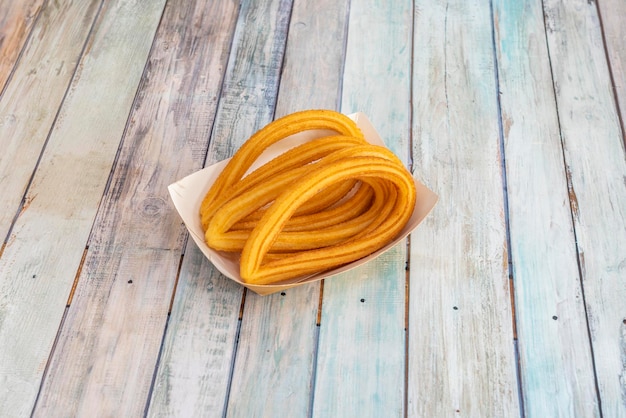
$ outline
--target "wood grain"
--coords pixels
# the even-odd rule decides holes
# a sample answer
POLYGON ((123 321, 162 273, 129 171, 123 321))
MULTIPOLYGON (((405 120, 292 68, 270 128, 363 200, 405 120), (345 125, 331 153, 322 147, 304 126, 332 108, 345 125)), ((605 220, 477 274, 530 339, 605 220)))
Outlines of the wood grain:
MULTIPOLYGON (((185 236, 184 229, 173 207, 168 204, 167 185, 201 167, 215 113, 216 101, 222 81, 221 69, 225 67, 238 7, 234 2, 192 2, 182 3, 170 2, 165 9, 134 105, 108 190, 98 213, 82 273, 45 381, 36 416, 52 416, 66 414, 78 416, 88 415, 95 410, 103 416, 141 416, 145 410, 158 357, 185 236)), ((137 17, 152 15, 155 30, 161 14, 160 6, 150 4, 151 12, 139 9, 126 12, 137 17)), ((144 37, 151 40, 154 33, 144 37)))
POLYGON ((50 2, 40 11, 41 15, 32 31, 31 40, 25 47, 11 82, 7 84, 0 100, 0 137, 2 141, 3 154, 0 160, 0 198, 0 239, 5 240, 22 201, 27 187, 72 77, 100 4, 100 0, 58 4, 50 2))
POLYGON ((525 415, 530 416, 598 416, 599 412, 585 310, 579 276, 575 241, 557 112, 545 32, 542 5, 540 1, 515 2, 495 1, 494 6, 495 31, 499 72, 499 86, 506 161, 512 267, 514 284, 521 378, 525 415))
MULTIPOLYGON (((100 14, 95 34, 88 42, 93 51, 83 56, 53 128, 26 197, 26 203, 15 223, 12 234, 0 260, 0 342, 0 364, 4 390, 0 392, 1 415, 25 416, 31 413, 51 349, 64 314, 67 299, 74 280, 126 121, 150 45, 150 23, 148 10, 142 9, 144 25, 120 17, 133 15, 126 6, 112 3, 100 14), (128 43, 124 31, 131 28, 145 34, 128 43)), ((32 126, 27 127, 21 122, 13 143, 28 143, 32 132, 46 133, 56 110, 38 101, 43 97, 25 94, 31 102, 21 102, 12 109, 23 109, 27 106, 43 119, 29 119, 32 126)), ((39 24, 64 23, 63 30, 70 31, 83 27, 85 36, 93 15, 86 9, 69 10, 55 5, 44 11, 39 24), (76 19, 76 14, 82 12, 87 22, 77 28, 69 22, 58 20, 55 14, 64 12, 76 19)), ((37 162, 38 149, 35 154, 20 155, 16 167, 37 162)), ((40 89, 55 78, 42 74, 29 88, 40 89)), ((56 37, 68 42, 76 35, 58 33, 56 37)), ((158 20, 158 15, 153 14, 152 31, 158 20)), ((45 137, 33 139, 41 145, 45 137)), ((36 48, 53 46, 44 42, 36 48)), ((29 77, 15 79, 26 83, 29 77)), ((60 90, 60 86, 51 86, 51 90, 60 90)), ((69 57, 62 53, 53 58, 69 57)), ((47 63, 41 63, 48 70, 47 63)), ((3 99, 14 97, 5 95, 3 99)))
POLYGON ((451 1, 445 2, 417 1, 415 5, 413 81, 413 165, 415 175, 439 194, 439 201, 433 212, 411 237, 408 372, 408 416, 518 416, 519 412, 510 300, 500 152, 492 28, 489 3, 476 1, 451 1))
POLYGON ((624 119, 625 5, 617 0, 432 1, 330 0, 135 1, 0 0, 0 416, 385 416, 626 416, 626 171, 624 119), (252 132, 277 116, 310 107, 365 111, 393 150, 441 197, 434 211, 410 238, 410 251, 400 244, 376 261, 348 274, 267 297, 257 296, 221 276, 190 240, 167 195, 167 185, 200 168, 231 155, 252 132), (70 307, 65 306, 74 283, 77 289, 70 307))
MULTIPOLYGON (((316 324, 319 296, 319 282, 301 286, 284 292, 262 297, 247 292, 227 412, 230 417, 273 416, 305 417, 310 415, 314 359, 317 342, 317 329, 316 324)), ((293 5, 283 68, 276 108, 276 117, 301 109, 318 108, 336 108, 340 90, 345 36, 346 2, 322 1, 318 2, 296 1, 293 5)))
POLYGON ((626 355, 626 279, 626 160, 624 156, 624 144, 610 78, 596 6, 593 2, 581 1, 564 2, 551 0, 544 3, 548 46, 551 60, 566 168, 570 180, 569 191, 577 242, 584 293, 595 363, 596 376, 600 399, 602 416, 626 416, 626 366, 624 362, 626 355))
MULTIPOLYGON (((148 416, 224 416, 239 329, 239 316, 244 288, 219 274, 190 239, 185 252, 151 402, 148 416)), ((258 1, 245 1, 241 4, 207 157, 207 165, 228 157, 254 132, 272 119, 276 97, 291 4, 285 1, 262 2, 258 1)))
POLYGON ((6 0, 0 2, 0 92, 2 92, 18 59, 19 55, 28 39, 34 23, 44 0, 36 0, 20 1, 6 0))
POLYGON ((625 120, 626 122, 626 25, 623 24, 626 17, 626 2, 618 0, 600 0, 596 2, 600 16, 606 49, 610 67, 616 101, 618 105, 621 118, 621 124, 622 134, 626 144, 625 120))
MULTIPOLYGON (((405 402, 405 290, 406 242, 402 242, 384 255, 358 269, 325 281, 324 286, 313 411, 313 416, 322 417, 356 416, 361 417, 403 417, 405 402)), ((387 145, 406 162, 409 148, 410 122, 410 100, 412 8, 410 2, 394 1, 389 2, 351 0, 350 7, 341 110, 345 113, 360 111, 366 113, 387 145)))

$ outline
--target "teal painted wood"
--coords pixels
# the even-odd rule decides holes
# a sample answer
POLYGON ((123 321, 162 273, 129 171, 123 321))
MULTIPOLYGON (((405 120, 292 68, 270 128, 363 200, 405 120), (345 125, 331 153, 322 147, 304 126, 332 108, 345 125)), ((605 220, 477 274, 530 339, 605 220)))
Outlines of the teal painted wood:
POLYGON ((4 242, 17 212, 47 137, 53 125, 57 112, 70 83, 82 50, 99 7, 101 0, 93 0, 88 2, 57 4, 47 3, 41 12, 42 16, 32 30, 31 42, 25 45, 19 64, 14 70, 12 81, 7 84, 0 100, 0 135, 2 147, 2 155, 0 163, 0 239, 4 242))
MULTIPOLYGON (((1 416, 28 416, 33 409, 49 355, 64 314, 66 305, 112 165, 160 14, 158 6, 142 7, 129 3, 110 2, 100 13, 71 85, 48 138, 46 147, 26 195, 26 203, 15 222, 11 236, 0 259, 0 318, 0 364, 3 389, 0 393, 1 416)), ((28 129, 13 131, 15 143, 42 142, 57 108, 50 109, 43 96, 26 94, 30 105, 19 108, 31 117, 28 129), (30 130, 44 134, 42 138, 28 136, 30 130)), ((78 56, 58 53, 57 58, 71 61, 49 68, 46 62, 39 64, 45 70, 30 89, 58 90, 54 73, 66 66, 73 70, 71 60, 78 56)), ((43 12, 46 16, 65 12, 74 20, 86 19, 88 24, 82 33, 85 37, 93 15, 89 8, 70 11, 65 5, 50 4, 51 9, 43 12)), ((64 31, 72 31, 73 22, 59 22, 57 17, 48 22, 42 15, 41 24, 63 23, 64 31)), ((37 160, 38 150, 8 163, 22 162, 20 158, 33 165, 37 160)), ((56 40, 64 43, 72 40, 74 35, 61 32, 56 40)), ((34 48, 57 48, 44 39, 41 45, 29 44, 34 48)), ((21 83, 28 82, 28 76, 13 79, 21 83)), ((10 152, 2 157, 10 159, 14 155, 10 152)), ((55 40, 49 32, 49 41, 55 40)))
POLYGON ((603 416, 626 416, 625 368, 626 268, 626 160, 624 156, 624 144, 616 107, 595 2, 573 1, 564 2, 551 0, 544 2, 548 47, 550 54, 566 167, 570 180, 569 192, 577 241, 581 273, 595 363, 596 376, 603 416))
MULTIPOLYGON (((313 409, 313 417, 404 417, 405 393, 405 328, 406 242, 402 242, 379 258, 355 270, 324 281, 324 286, 313 409)), ((351 0, 350 6, 341 109, 345 113, 360 111, 366 113, 387 145, 406 162, 409 147, 412 7, 410 2, 398 1, 361 1, 351 0)))
MULTIPOLYGON (((312 379, 317 331, 316 323, 320 283, 313 283, 271 295, 261 297, 248 291, 246 297, 227 413, 228 417, 272 417, 276 416, 303 417, 310 415, 310 404, 312 393, 312 379)), ((327 1, 314 2, 296 1, 293 5, 276 109, 276 116, 281 116, 300 109, 319 108, 335 108, 338 99, 343 61, 343 47, 345 39, 345 2, 327 1)))
MULTIPOLYGON (((143 82, 137 94, 114 171, 95 223, 84 265, 45 381, 36 415, 41 416, 71 415, 84 417, 96 411, 103 416, 142 416, 147 406, 185 238, 185 231, 178 215, 168 201, 167 185, 201 167, 216 109, 216 98, 219 94, 237 14, 237 3, 231 2, 170 2, 163 12, 164 1, 159 4, 139 2, 125 14, 152 23, 152 33, 143 37, 154 41, 146 66, 143 82)), ((126 27, 131 30, 130 38, 140 37, 128 21, 126 27)))
POLYGON ((406 252, 401 243, 375 260, 352 271, 326 280, 324 287, 313 410, 313 417, 344 416, 375 417, 402 417, 404 412, 405 384, 405 274, 406 252))
MULTIPOLYGON (((208 416, 223 417, 227 403, 232 364, 239 330, 239 316, 244 288, 219 274, 190 239, 185 252, 149 410, 147 415, 169 417, 208 416)), ((230 156, 255 131, 272 119, 275 103, 291 4, 284 1, 243 1, 240 8, 218 106, 206 164, 210 164, 230 156)), ((238 402, 244 404, 250 400, 243 398, 238 402)))
POLYGON ((498 122, 497 96, 490 4, 482 1, 449 1, 445 3, 419 0, 415 2, 413 81, 413 173, 439 195, 439 201, 430 215, 411 237, 410 256, 408 363, 408 416, 519 416, 519 410, 509 285, 498 122))
POLYGON ((510 2, 496 0, 494 7, 496 38, 507 175, 512 266, 521 378, 525 415, 529 417, 581 416, 590 417, 599 415, 594 372, 577 261, 576 248, 556 105, 549 60, 541 1, 510 2))

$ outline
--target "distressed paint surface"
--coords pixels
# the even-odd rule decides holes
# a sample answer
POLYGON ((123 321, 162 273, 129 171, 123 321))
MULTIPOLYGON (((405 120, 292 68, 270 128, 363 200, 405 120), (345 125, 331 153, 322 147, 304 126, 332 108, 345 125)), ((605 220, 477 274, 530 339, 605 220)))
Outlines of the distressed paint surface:
POLYGON ((606 59, 596 5, 585 1, 563 2, 552 0, 544 3, 548 46, 551 60, 567 173, 570 179, 570 204, 572 208, 583 287, 595 364, 596 377, 603 416, 626 416, 626 340, 625 336, 626 300, 626 162, 624 156, 624 144, 606 59))
POLYGON ((547 47, 542 5, 540 1, 511 2, 495 1, 494 12, 499 78, 499 85, 506 163, 512 265, 522 388, 526 417, 560 416, 600 416, 584 304, 578 269, 576 248, 559 125, 547 47))
POLYGON ((163 11, 164 3, 138 3, 124 14, 150 22, 151 31, 146 37, 153 45, 144 73, 145 77, 137 95, 110 183, 98 214, 74 297, 61 331, 40 398, 35 416, 53 416, 63 414, 83 416, 96 409, 104 416, 138 416, 143 414, 148 401, 184 240, 184 231, 176 213, 168 203, 167 185, 201 166, 215 112, 216 98, 223 77, 217 69, 225 65, 237 9, 233 2, 220 2, 208 6, 200 2, 171 4, 163 11), (161 26, 156 30, 162 14, 161 26))
MULTIPOLYGON (((81 59, 79 67, 48 139, 46 149, 28 191, 25 206, 14 224, 11 237, 0 259, 1 328, 0 339, 16 343, 0 347, 0 364, 4 390, 0 394, 3 413, 19 416, 30 414, 39 389, 42 377, 89 234, 113 162, 135 91, 139 82, 154 30, 158 21, 159 11, 154 9, 150 20, 150 8, 133 9, 133 5, 122 3, 109 3, 99 16, 86 53, 81 59), (94 102, 110 110, 104 115, 98 107, 90 104, 94 102), (145 34, 129 40, 130 32, 145 34)), ((15 141, 28 142, 29 136, 16 136, 15 141)))
POLYGON ((3 157, 0 161, 0 203, 0 239, 5 240, 14 218, 17 213, 29 182, 72 78, 84 45, 100 5, 100 0, 91 0, 82 2, 58 4, 47 3, 41 11, 41 15, 32 30, 31 42, 25 46, 19 63, 13 73, 13 82, 6 86, 0 100, 0 136, 2 143, 3 157))
POLYGON ((444 3, 417 0, 415 7, 413 82, 413 156, 415 174, 440 195, 433 212, 411 237, 410 258, 410 291, 408 353, 408 416, 519 416, 511 313, 501 170, 495 71, 489 3, 475 1, 451 1, 444 3))
MULTIPOLYGON (((406 243, 402 242, 378 259, 360 268, 325 281, 324 287, 314 395, 313 416, 320 417, 338 416, 381 417, 404 417, 405 341, 405 321, 406 243)), ((344 114, 359 111, 366 113, 381 136, 395 153, 406 162, 410 130, 411 27, 412 22, 410 2, 357 1, 351 0, 350 7, 341 109, 344 114)))

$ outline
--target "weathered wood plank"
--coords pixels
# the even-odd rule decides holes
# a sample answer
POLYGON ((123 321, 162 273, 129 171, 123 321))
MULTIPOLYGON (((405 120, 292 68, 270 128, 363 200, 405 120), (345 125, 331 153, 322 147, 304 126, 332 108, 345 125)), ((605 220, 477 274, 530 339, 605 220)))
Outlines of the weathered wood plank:
MULTIPOLYGON (((237 3, 233 1, 221 2, 168 2, 163 15, 112 177, 110 187, 105 196, 96 220, 84 266, 45 381, 36 416, 85 416, 96 410, 103 416, 141 416, 145 410, 158 357, 185 237, 184 229, 173 207, 168 204, 167 185, 201 167, 215 113, 216 105, 237 14, 237 3)), ((128 10, 127 15, 158 21, 163 3, 150 5, 150 10, 128 10)), ((145 8, 150 2, 137 2, 137 7, 145 8)), ((134 30, 128 37, 137 38, 139 34, 134 30)), ((133 28, 133 24, 126 22, 124 27, 133 28)))
POLYGON ((101 2, 100 0, 93 0, 85 2, 65 2, 61 4, 48 2, 41 11, 41 15, 33 29, 31 40, 25 47, 20 61, 14 71, 13 81, 7 85, 0 100, 0 138, 2 138, 2 154, 0 164, 0 239, 5 240, 17 212, 38 159, 72 77, 82 50, 101 2))
MULTIPOLYGON (((405 328, 406 242, 402 242, 379 258, 355 270, 325 281, 323 297, 313 411, 313 417, 344 417, 348 416, 369 417, 403 417, 405 402, 405 328)), ((351 0, 350 6, 341 109, 345 113, 360 111, 366 113, 387 145, 403 160, 407 161, 410 131, 410 99, 412 12, 411 2, 399 1, 361 1, 351 0)))
MULTIPOLYGON (((220 274, 189 239, 182 265, 148 415, 153 416, 209 416, 222 417, 225 412, 236 340, 239 328, 239 313, 244 289, 220 274)), ((207 158, 207 165, 228 157, 254 132, 272 119, 277 92, 291 2, 279 0, 270 2, 244 1, 241 5, 207 158)))
POLYGON ((577 241, 580 265, 602 415, 607 416, 626 416, 625 366, 626 346, 626 235, 626 160, 624 156, 624 144, 611 83, 596 6, 593 2, 548 0, 544 2, 545 21, 567 172, 570 178, 569 190, 577 241))
POLYGON ((341 98, 341 88, 347 25, 348 0, 337 1, 309 2, 302 0, 295 0, 293 6, 287 46, 280 82, 281 93, 278 97, 277 106, 277 116, 301 110, 312 109, 339 109, 341 98))
MULTIPOLYGON (((302 286, 283 292, 263 297, 247 292, 227 412, 231 417, 274 416, 304 417, 309 415, 312 391, 312 377, 317 339, 316 321, 319 298, 319 282, 302 286)), ((277 116, 308 108, 336 108, 339 95, 343 62, 343 47, 345 40, 346 2, 322 1, 317 2, 295 1, 293 7, 276 110, 277 116)))
POLYGON ((413 113, 413 157, 415 174, 439 194, 439 202, 430 215, 411 238, 408 373, 408 416, 519 416, 519 411, 510 300, 502 183, 494 59, 489 2, 478 1, 416 1, 414 26, 413 113))
POLYGON ((190 241, 187 247, 177 286, 172 310, 168 325, 158 371, 148 412, 149 417, 179 417, 202 416, 219 417, 223 416, 239 322, 238 318, 242 294, 241 286, 225 278, 210 264, 199 250, 189 248, 194 244, 190 241))
POLYGON ((626 142, 626 136, 624 124, 626 120, 626 26, 624 22, 626 19, 626 2, 618 0, 598 0, 596 3, 599 9, 604 36, 615 92, 616 98, 621 116, 622 126, 622 134, 626 142))
POLYGON ((20 1, 9 0, 0 2, 0 92, 2 92, 23 47, 27 40, 37 16, 42 6, 43 0, 36 0, 20 1))
POLYGON ((494 15, 506 163, 512 267, 522 390, 525 414, 530 417, 579 416, 599 416, 592 359, 578 268, 576 249, 556 106, 546 39, 541 1, 512 2, 499 0, 494 2, 494 15))
MULTIPOLYGON (((88 40, 89 51, 81 59, 78 70, 49 137, 46 149, 26 196, 26 204, 17 219, 0 261, 0 318, 0 364, 3 389, 0 393, 1 415, 25 416, 31 413, 47 360, 64 313, 66 304, 118 146, 160 14, 158 8, 111 2, 106 5, 95 25, 95 36, 88 40)), ((31 139, 21 127, 14 142, 27 143, 31 139)), ((50 77, 49 73, 34 85, 45 91, 45 77, 50 77)), ((29 119, 34 126, 26 130, 38 131, 36 119, 29 119)), ((37 104, 30 100, 31 110, 38 114, 37 104)), ((23 156, 37 161, 37 153, 23 156)), ((42 117, 44 126, 52 121, 42 117)), ((28 76, 17 80, 28 83, 28 76)), ((70 13, 75 20, 78 9, 70 13)), ((43 111, 52 111, 42 103, 43 111)), ((40 22, 52 23, 43 17, 40 22)), ((49 13, 58 13, 55 7, 49 13)), ((58 37, 69 41, 66 35, 58 37)), ((65 56, 59 52, 56 58, 65 56)))

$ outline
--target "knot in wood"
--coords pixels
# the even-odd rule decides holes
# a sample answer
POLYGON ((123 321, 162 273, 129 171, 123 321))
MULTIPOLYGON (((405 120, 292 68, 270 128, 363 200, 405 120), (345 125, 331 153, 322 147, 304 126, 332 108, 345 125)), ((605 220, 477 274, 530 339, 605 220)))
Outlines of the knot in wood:
POLYGON ((154 218, 160 216, 163 210, 166 205, 164 199, 157 197, 150 197, 152 198, 147 198, 142 201, 140 205, 140 212, 143 217, 148 218, 154 218))

